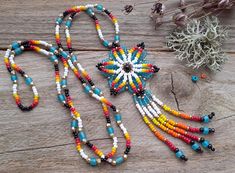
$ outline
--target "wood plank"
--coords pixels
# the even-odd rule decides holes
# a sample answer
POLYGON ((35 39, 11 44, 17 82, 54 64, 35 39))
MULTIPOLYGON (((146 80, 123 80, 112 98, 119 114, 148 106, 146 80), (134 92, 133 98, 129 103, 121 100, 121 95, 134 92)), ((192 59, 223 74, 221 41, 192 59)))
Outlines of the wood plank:
MULTIPOLYGON (((54 43, 54 22, 56 17, 66 9, 76 5, 91 3, 97 3, 97 1, 91 0, 86 0, 81 3, 79 0, 71 1, 65 1, 55 0, 51 1, 43 0, 33 0, 29 1, 17 0, 0 1, 0 16, 1 20, 0 35, 0 48, 4 49, 14 40, 39 39, 54 43)), ((147 2, 143 0, 121 1, 115 1, 111 2, 106 0, 101 2, 107 8, 111 10, 118 19, 120 25, 122 44, 123 44, 129 47, 133 46, 140 42, 145 41, 147 49, 156 51, 161 50, 170 50, 166 47, 165 38, 172 30, 175 26, 173 24, 163 25, 155 30, 153 22, 149 17, 150 11, 152 7, 151 3, 136 6, 135 10, 131 14, 127 15, 122 13, 123 5, 147 2)), ((72 46, 77 50, 106 50, 101 44, 97 44, 98 40, 94 27, 89 17, 84 14, 80 14, 75 20, 75 23, 72 28, 72 32, 73 40, 76 40, 72 46)), ((230 39, 226 41, 226 43, 224 47, 226 51, 231 52, 234 50, 233 46, 235 42, 235 23, 234 21, 235 11, 231 10, 221 15, 222 22, 230 27, 230 39)), ((102 25, 104 35, 110 40, 113 36, 113 28, 110 21, 100 14, 98 17, 101 21, 101 27, 102 25)), ((166 3, 167 10, 177 6, 178 0, 168 1, 166 3)))
MULTIPOLYGON (((135 108, 131 97, 128 93, 124 93, 115 98, 110 96, 106 81, 98 72, 95 65, 108 55, 106 51, 82 51, 75 54, 79 54, 79 59, 81 63, 89 72, 97 85, 103 90, 105 94, 122 112, 124 121, 132 136, 133 146, 130 156, 127 162, 120 166, 114 167, 102 164, 99 168, 92 168, 88 165, 78 156, 70 134, 69 125, 70 118, 67 111, 56 101, 56 94, 53 76, 53 66, 45 57, 28 52, 16 58, 16 62, 34 79, 41 97, 39 106, 31 112, 27 113, 23 113, 17 109, 11 96, 11 83, 7 72, 2 61, 0 63, 0 103, 1 107, 0 112, 0 172, 99 172, 118 172, 122 171, 129 172, 171 172, 175 171, 182 172, 235 172, 235 167, 232 161, 235 159, 234 150, 235 127, 233 125, 235 120, 234 111, 235 98, 234 77, 235 68, 233 68, 235 63, 234 54, 231 54, 231 58, 225 66, 223 71, 215 75, 209 75, 208 81, 200 80, 196 85, 191 82, 190 75, 200 73, 185 67, 175 59, 173 53, 165 52, 149 52, 148 59, 158 65, 161 69, 157 76, 150 80, 147 86, 160 98, 165 102, 173 107, 176 107, 175 97, 172 93, 172 80, 171 75, 173 75, 173 84, 178 102, 181 109, 194 114, 216 112, 216 117, 214 121, 208 125, 216 128, 216 133, 208 137, 216 147, 216 153, 205 152, 203 155, 196 154, 187 146, 178 140, 170 138, 185 151, 190 160, 185 164, 177 160, 171 152, 158 140, 153 136, 142 120, 135 108)), ((77 108, 82 114, 84 124, 89 138, 107 152, 111 143, 105 131, 105 122, 102 116, 99 104, 84 94, 80 85, 71 73, 69 80, 69 86, 73 95, 77 108)), ((30 102, 31 93, 21 80, 20 91, 23 101, 30 102)), ((122 152, 124 141, 118 130, 119 141, 122 142, 118 153, 122 152)), ((201 125, 194 123, 189 123, 197 126, 201 125)), ((3 56, 2 50, 0 53, 3 56)))

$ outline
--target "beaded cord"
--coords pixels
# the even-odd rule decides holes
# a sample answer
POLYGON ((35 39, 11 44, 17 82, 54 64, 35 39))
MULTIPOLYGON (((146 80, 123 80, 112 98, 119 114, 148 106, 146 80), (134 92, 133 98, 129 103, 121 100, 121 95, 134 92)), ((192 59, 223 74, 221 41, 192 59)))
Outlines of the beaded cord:
MULTIPOLYGON (((216 151, 210 142, 202 137, 199 137, 191 133, 201 133, 206 135, 215 131, 213 128, 203 127, 199 128, 188 126, 183 123, 178 123, 166 117, 161 111, 159 107, 177 117, 198 122, 209 122, 215 114, 212 112, 211 114, 202 116, 189 115, 172 109, 161 101, 154 95, 150 91, 145 89, 145 81, 151 77, 152 75, 160 70, 157 66, 153 65, 146 60, 145 61, 146 52, 144 43, 139 44, 128 51, 124 46, 120 46, 119 28, 115 17, 106 9, 101 5, 94 4, 96 5, 78 6, 68 10, 60 17, 64 18, 69 12, 71 15, 67 21, 65 30, 67 45, 70 53, 72 54, 71 39, 69 31, 70 27, 71 27, 73 18, 78 11, 86 11, 94 19, 99 38, 105 47, 111 48, 110 57, 97 65, 97 66, 104 76, 108 77, 111 95, 116 95, 126 89, 130 91, 132 95, 137 108, 142 116, 144 121, 155 135, 158 138, 166 144, 176 155, 179 158, 186 161, 187 159, 183 152, 174 146, 175 145, 161 134, 154 126, 155 125, 165 132, 176 138, 178 138, 190 145, 193 150, 199 153, 203 152, 198 142, 205 148, 216 151), (115 41, 111 43, 104 39, 100 28, 101 28, 92 8, 105 13, 111 18, 115 26, 115 41), (153 123, 152 124, 149 120, 150 118, 153 123)), ((60 40, 57 40, 58 46, 61 46, 60 40)), ((58 30, 56 33, 58 39, 58 30)))
POLYGON ((43 41, 35 40, 30 40, 26 41, 13 42, 12 44, 6 52, 4 60, 8 70, 11 75, 11 79, 13 82, 13 95, 15 99, 17 104, 21 110, 26 111, 32 110, 36 105, 34 102, 32 108, 30 109, 24 106, 19 106, 19 102, 22 105, 20 101, 19 96, 17 93, 17 76, 16 72, 20 73, 25 79, 26 84, 31 86, 35 97, 39 98, 38 97, 38 93, 32 79, 14 62, 14 57, 23 53, 23 51, 33 51, 38 52, 48 57, 54 65, 55 73, 55 79, 58 99, 65 107, 69 109, 72 117, 71 127, 75 138, 76 146, 82 158, 84 158, 91 166, 95 166, 105 160, 111 163, 116 163, 120 164, 127 159, 127 155, 130 150, 130 137, 127 131, 122 122, 122 118, 117 109, 109 102, 102 96, 102 92, 97 88, 93 88, 93 91, 89 90, 88 92, 88 87, 85 86, 85 93, 90 93, 91 94, 98 99, 103 100, 102 106, 103 110, 107 123, 107 131, 109 135, 113 140, 113 146, 108 154, 104 155, 102 151, 88 140, 86 134, 83 129, 82 119, 79 113, 74 106, 73 102, 68 90, 67 84, 68 68, 69 66, 67 62, 63 57, 67 52, 62 51, 58 52, 55 47, 43 41), (114 161, 111 159, 116 152, 118 146, 118 142, 117 137, 114 136, 114 130, 111 124, 110 115, 107 105, 111 105, 114 110, 115 108, 115 120, 122 130, 126 139, 127 146, 123 157, 119 157, 114 161), (82 146, 85 144, 100 158, 89 157, 84 151, 82 146), (62 62, 64 67, 64 71, 63 76, 60 76, 58 63, 59 57, 62 62), (44 49, 40 47, 46 48, 44 49))
MULTIPOLYGON (((113 129, 110 123, 111 123, 109 116, 109 111, 108 107, 112 109, 116 115, 115 114, 115 119, 117 123, 124 135, 126 142, 126 148, 123 155, 115 158, 112 158, 116 152, 117 146, 113 146, 112 152, 103 157, 105 155, 100 156, 102 160, 112 164, 113 165, 118 165, 122 163, 126 160, 131 147, 130 137, 129 134, 121 121, 121 117, 118 111, 115 106, 104 97, 99 88, 97 88, 91 78, 86 71, 78 61, 77 56, 73 54, 71 40, 69 30, 72 24, 72 20, 76 13, 83 11, 87 12, 96 22, 96 26, 98 34, 102 41, 104 46, 109 47, 111 44, 106 40, 104 40, 97 18, 94 18, 93 13, 90 7, 95 7, 99 10, 100 6, 87 5, 85 6, 78 6, 67 10, 56 19, 55 36, 58 47, 59 52, 63 52, 63 48, 61 43, 60 34, 60 26, 66 16, 70 15, 65 23, 66 28, 65 29, 67 47, 70 53, 63 53, 61 58, 63 62, 68 62, 69 66, 72 70, 81 83, 84 88, 85 92, 102 103, 104 114, 106 118, 107 122, 107 129, 109 134, 112 134, 113 139, 117 139, 113 135, 113 129)), ((110 17, 114 23, 116 32, 115 38, 119 37, 118 36, 118 25, 116 20, 111 14, 108 10, 105 10, 110 17)), ((78 152, 81 152, 80 147, 77 147, 78 152)), ((75 140, 77 140, 77 136, 78 135, 74 134, 75 140)), ((72 126, 72 130, 76 129, 76 127, 72 126)), ((115 43, 118 43, 117 39, 115 43)), ((79 132, 79 127, 78 130, 79 132)))

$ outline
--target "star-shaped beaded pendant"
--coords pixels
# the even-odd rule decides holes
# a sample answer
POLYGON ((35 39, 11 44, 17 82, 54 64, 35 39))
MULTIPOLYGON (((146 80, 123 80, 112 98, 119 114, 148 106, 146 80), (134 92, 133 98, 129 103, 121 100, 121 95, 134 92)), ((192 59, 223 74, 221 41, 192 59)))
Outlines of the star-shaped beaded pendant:
POLYGON ((144 51, 145 46, 143 42, 128 50, 124 46, 114 45, 109 55, 109 58, 104 59, 102 62, 97 64, 97 67, 101 72, 108 80, 111 95, 116 95, 126 90, 127 89, 133 96, 134 102, 144 121, 155 135, 159 139, 165 143, 175 154, 179 158, 186 161, 187 159, 182 150, 180 150, 170 141, 159 132, 155 126, 159 128, 163 131, 176 138, 178 138, 185 142, 186 144, 190 145, 193 150, 200 153, 203 151, 199 144, 204 148, 209 149, 213 151, 215 150, 211 143, 203 137, 198 137, 192 133, 200 133, 206 135, 215 132, 214 128, 202 127, 199 128, 195 127, 189 126, 183 123, 178 123, 171 119, 169 119, 161 112, 161 108, 165 111, 177 117, 193 121, 202 122, 208 123, 213 117, 215 115, 214 112, 208 115, 199 116, 195 115, 189 115, 185 113, 176 111, 177 110, 172 109, 161 101, 154 95, 152 94, 150 90, 145 89, 146 80, 152 77, 154 73, 158 72, 160 70, 157 66, 152 64, 146 60, 147 53, 145 49, 144 51))
POLYGON ((142 42, 128 51, 125 47, 117 47, 110 52, 109 57, 97 65, 98 69, 108 78, 110 89, 111 95, 116 95, 121 92, 127 89, 133 94, 136 94, 142 96, 144 93, 144 89, 147 79, 151 78, 153 74, 159 71, 158 67, 148 62, 145 58, 147 53, 144 49, 144 43, 142 42))

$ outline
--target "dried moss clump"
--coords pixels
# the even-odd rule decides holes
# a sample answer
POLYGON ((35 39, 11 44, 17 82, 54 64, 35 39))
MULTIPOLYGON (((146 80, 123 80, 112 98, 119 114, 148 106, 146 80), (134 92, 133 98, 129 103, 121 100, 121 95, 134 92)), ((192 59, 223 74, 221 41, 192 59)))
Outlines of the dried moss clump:
POLYGON ((189 67, 198 68, 202 66, 207 67, 213 71, 221 71, 221 65, 224 64, 227 59, 227 55, 223 52, 221 46, 225 39, 228 38, 227 33, 227 28, 220 25, 217 17, 205 17, 200 20, 195 19, 191 21, 187 24, 185 28, 181 29, 176 29, 167 39, 167 46, 175 51, 179 60, 184 60, 189 67))

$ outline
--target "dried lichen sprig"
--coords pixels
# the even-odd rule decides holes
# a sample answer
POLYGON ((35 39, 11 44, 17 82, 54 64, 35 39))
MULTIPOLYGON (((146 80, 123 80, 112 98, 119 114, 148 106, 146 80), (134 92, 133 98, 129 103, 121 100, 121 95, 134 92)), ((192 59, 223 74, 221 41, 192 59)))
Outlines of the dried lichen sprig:
POLYGON ((198 68, 202 66, 206 67, 213 71, 221 71, 221 65, 224 64, 227 59, 227 55, 223 52, 221 46, 224 40, 228 37, 227 32, 227 28, 220 25, 217 17, 213 16, 214 17, 205 17, 200 20, 193 19, 182 29, 176 29, 167 39, 167 46, 175 51, 178 59, 185 62, 188 67, 198 68))

